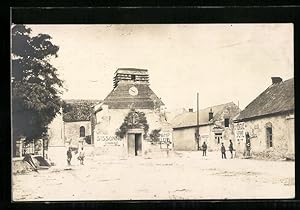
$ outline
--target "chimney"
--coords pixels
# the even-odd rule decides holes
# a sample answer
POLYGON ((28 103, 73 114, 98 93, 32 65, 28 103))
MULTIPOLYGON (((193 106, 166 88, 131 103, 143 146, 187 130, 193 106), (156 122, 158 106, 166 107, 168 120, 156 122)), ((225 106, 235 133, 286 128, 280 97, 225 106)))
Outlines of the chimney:
POLYGON ((189 108, 189 112, 193 112, 193 108, 189 108))
POLYGON ((209 116, 209 122, 212 118, 213 120, 213 114, 212 109, 210 109, 209 116))
POLYGON ((272 84, 278 84, 282 82, 282 78, 278 77, 271 77, 272 81, 272 84))

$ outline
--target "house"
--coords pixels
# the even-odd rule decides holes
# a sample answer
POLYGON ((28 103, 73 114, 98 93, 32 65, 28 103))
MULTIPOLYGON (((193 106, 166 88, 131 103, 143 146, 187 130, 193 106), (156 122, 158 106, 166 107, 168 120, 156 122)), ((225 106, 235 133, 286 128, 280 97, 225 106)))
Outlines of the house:
MULTIPOLYGON (((199 143, 200 148, 204 140, 207 144, 209 150, 214 150, 219 149, 221 143, 229 144, 230 138, 233 142, 234 140, 233 118, 241 111, 238 106, 232 102, 223 104, 209 107, 199 110, 199 136, 200 134, 199 143)), ((173 127, 173 142, 174 150, 183 150, 190 151, 198 149, 197 134, 197 113, 190 109, 189 111, 178 115, 173 119, 171 123, 173 127)))
POLYGON ((92 118, 92 140, 95 146, 95 150, 97 154, 110 154, 130 156, 140 156, 152 151, 162 149, 170 144, 172 137, 172 130, 171 125, 167 122, 165 112, 165 106, 161 99, 151 90, 149 82, 149 75, 147 69, 126 68, 120 68, 116 70, 113 81, 113 89, 101 103, 94 106, 94 112, 92 118), (159 148, 155 147, 153 142, 150 137, 152 133, 160 130, 159 148))
POLYGON ((284 156, 294 156, 294 144, 295 140, 294 131, 294 112, 295 108, 294 103, 294 78, 284 81, 279 77, 272 77, 272 84, 248 105, 235 119, 235 133, 238 144, 239 152, 244 153, 245 147, 246 135, 251 142, 251 150, 254 155, 258 153, 273 153, 273 155, 284 156))

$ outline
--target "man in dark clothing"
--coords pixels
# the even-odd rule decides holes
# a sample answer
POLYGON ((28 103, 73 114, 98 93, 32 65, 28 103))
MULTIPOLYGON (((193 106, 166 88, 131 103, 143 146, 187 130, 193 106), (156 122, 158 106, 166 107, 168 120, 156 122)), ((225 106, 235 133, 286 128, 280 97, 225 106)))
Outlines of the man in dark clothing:
POLYGON ((202 147, 203 152, 203 156, 207 156, 206 155, 207 146, 205 142, 203 142, 202 147))
POLYGON ((226 151, 224 146, 222 142, 221 150, 222 156, 222 160, 224 156, 225 160, 226 158, 226 152, 225 154, 226 151))
POLYGON ((251 147, 250 140, 249 143, 248 141, 246 145, 247 153, 246 155, 249 157, 250 157, 250 153, 251 147))
POLYGON ((251 149, 250 136, 248 132, 246 134, 246 156, 250 157, 250 151, 251 149))
POLYGON ((233 152, 234 148, 233 150, 233 144, 231 140, 229 140, 230 142, 229 146, 229 150, 231 154, 231 158, 233 158, 233 152))
POLYGON ((72 154, 71 150, 70 146, 67 152, 67 160, 69 167, 71 164, 72 154))

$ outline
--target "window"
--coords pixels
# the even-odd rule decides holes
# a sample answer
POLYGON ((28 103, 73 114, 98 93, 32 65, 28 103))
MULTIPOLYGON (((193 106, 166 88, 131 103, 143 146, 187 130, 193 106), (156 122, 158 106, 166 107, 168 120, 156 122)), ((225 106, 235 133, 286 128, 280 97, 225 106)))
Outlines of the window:
POLYGON ((82 126, 80 128, 80 137, 85 137, 85 128, 86 127, 82 126))
POLYGON ((225 123, 225 127, 229 127, 229 118, 225 118, 224 125, 225 123))
POLYGON ((131 80, 135 80, 134 81, 136 80, 136 75, 131 75, 131 80))
POLYGON ((267 146, 269 147, 273 147, 272 134, 272 127, 268 127, 266 128, 267 136, 267 146))

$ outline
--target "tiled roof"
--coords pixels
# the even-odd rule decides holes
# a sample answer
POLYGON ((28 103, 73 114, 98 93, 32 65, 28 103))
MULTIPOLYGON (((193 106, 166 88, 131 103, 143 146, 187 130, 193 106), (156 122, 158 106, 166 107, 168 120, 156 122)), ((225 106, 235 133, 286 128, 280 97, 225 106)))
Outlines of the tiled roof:
POLYGON ((121 83, 119 83, 117 87, 113 89, 109 95, 104 99, 103 103, 104 105, 108 105, 109 109, 128 109, 132 108, 139 109, 154 109, 158 108, 162 105, 164 105, 160 98, 158 98, 154 92, 150 89, 149 85, 145 84, 122 83, 121 83), (129 88, 133 86, 135 86, 138 90, 138 95, 134 96, 129 95, 129 88))
MULTIPOLYGON (((227 116, 232 119, 234 117, 240 112, 240 110, 237 105, 232 102, 228 103, 214 106, 199 110, 199 125, 203 125, 211 123, 213 123, 208 120, 209 119, 209 115, 210 109, 212 109, 213 115, 213 121, 222 120, 225 112, 226 112, 227 116)), ((186 112, 176 116, 172 121, 171 123, 173 126, 173 128, 196 126, 197 124, 197 112, 186 112)))
POLYGON ((238 121, 245 119, 272 114, 278 113, 286 111, 294 110, 294 78, 293 78, 277 84, 276 83, 271 85, 248 105, 240 114, 237 118, 238 121))
POLYGON ((144 75, 148 75, 148 70, 146 69, 130 68, 118 68, 115 73, 130 74, 137 75, 135 74, 144 75))
POLYGON ((102 102, 99 100, 86 100, 76 99, 73 99, 69 100, 64 100, 63 109, 63 121, 66 122, 85 121, 89 121, 90 119, 92 109, 93 110, 92 106, 96 104, 102 102))

